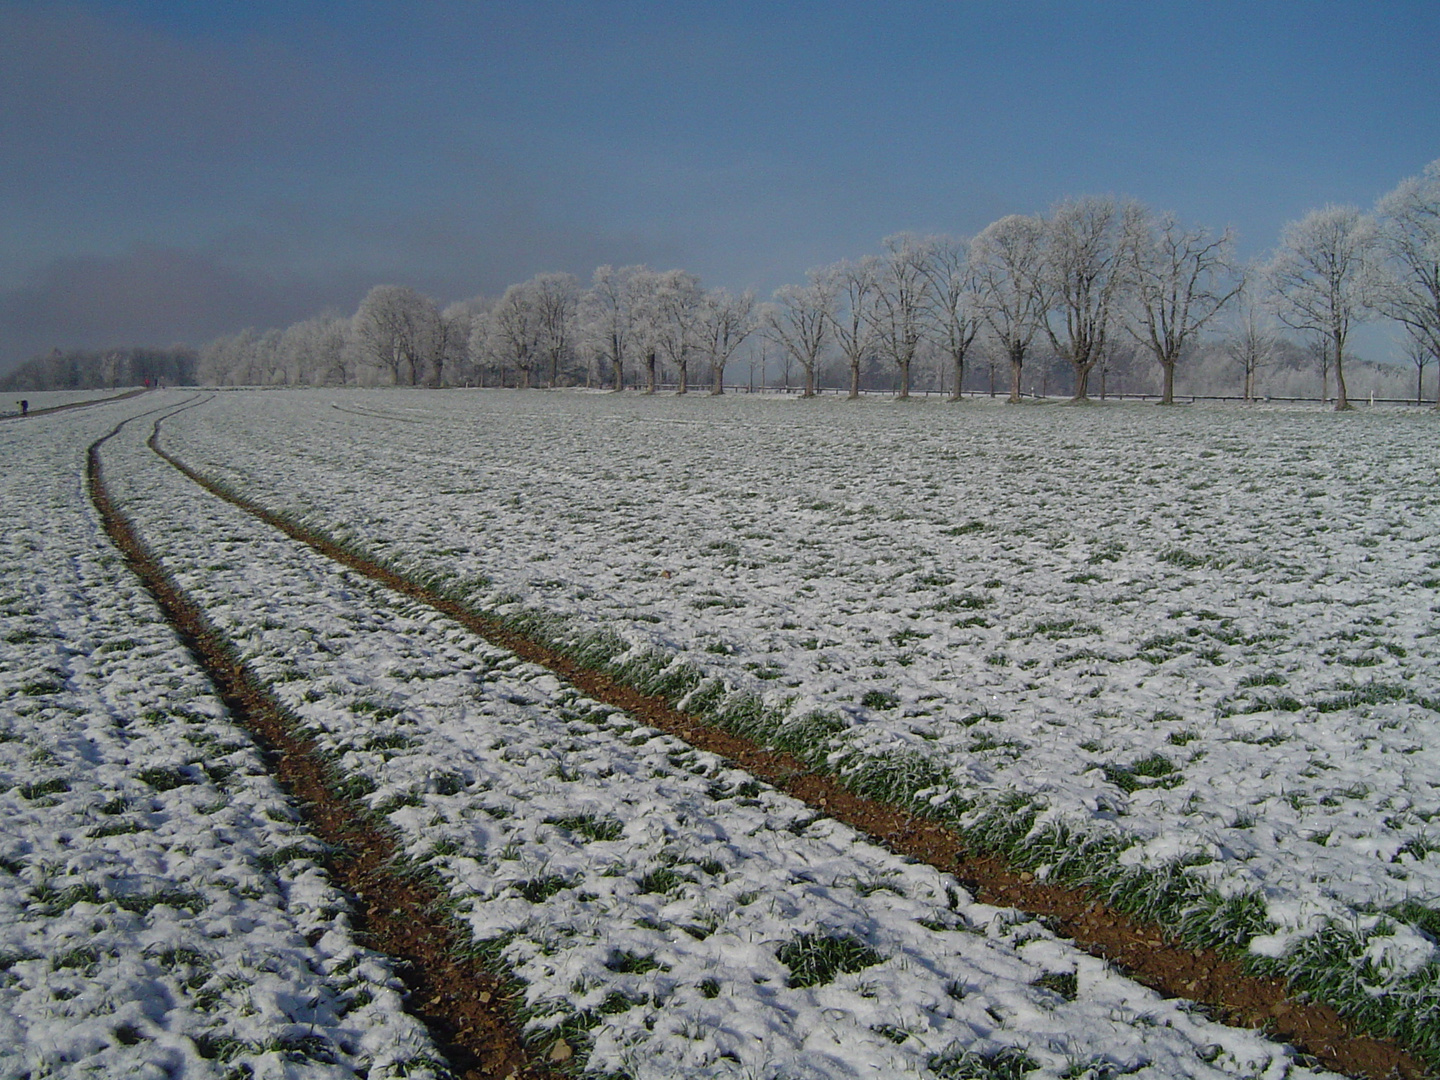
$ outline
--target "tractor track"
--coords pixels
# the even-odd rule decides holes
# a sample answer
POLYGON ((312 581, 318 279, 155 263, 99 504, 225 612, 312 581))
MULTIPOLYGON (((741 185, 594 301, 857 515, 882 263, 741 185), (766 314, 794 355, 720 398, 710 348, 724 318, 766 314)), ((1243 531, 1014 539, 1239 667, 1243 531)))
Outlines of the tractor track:
POLYGON ((471 1080, 491 1077, 538 1080, 558 1075, 526 1049, 511 1010, 512 995, 503 977, 467 954, 468 936, 438 912, 444 910, 442 891, 399 870, 398 848, 392 837, 373 823, 363 808, 333 792, 334 777, 313 743, 295 734, 301 724, 237 656, 229 641, 167 574, 106 490, 99 449, 125 426, 126 420, 88 447, 86 487, 108 536, 155 599, 185 645, 212 680, 230 713, 258 740, 271 769, 328 851, 320 861, 331 878, 351 899, 351 919, 359 941, 388 956, 406 987, 406 1010, 425 1024, 456 1076, 471 1080))
POLYGON ((128 392, 108 397, 76 402, 45 408, 33 409, 24 414, 14 413, 0 415, 0 421, 10 421, 26 419, 117 402, 136 397, 149 391, 144 388, 138 388, 128 392))
POLYGON ((643 694, 600 671, 588 668, 420 583, 359 554, 204 475, 159 446, 160 424, 174 412, 156 419, 147 445, 163 460, 204 489, 330 559, 440 613, 493 644, 548 669, 594 699, 621 709, 655 728, 729 760, 814 809, 861 832, 897 854, 918 860, 955 876, 979 901, 1014 908, 1044 919, 1058 933, 1164 995, 1196 1001, 1213 1020, 1259 1030, 1291 1044, 1322 1066, 1356 1077, 1420 1079, 1432 1074, 1398 1044, 1358 1032, 1329 1005, 1290 998, 1281 979, 1250 974, 1240 960, 1214 949, 1196 949, 1169 936, 1157 925, 1136 920, 1103 904, 1085 889, 1046 884, 994 857, 969 851, 961 837, 940 825, 894 806, 853 794, 833 776, 814 771, 793 755, 768 749, 680 712, 659 696, 643 694))

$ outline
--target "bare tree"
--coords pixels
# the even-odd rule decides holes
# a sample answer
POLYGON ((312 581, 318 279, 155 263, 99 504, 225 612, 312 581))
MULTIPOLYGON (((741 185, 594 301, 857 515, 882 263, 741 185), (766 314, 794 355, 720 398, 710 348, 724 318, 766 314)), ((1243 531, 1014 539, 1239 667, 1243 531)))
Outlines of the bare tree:
POLYGON ((1048 318, 1043 324, 1057 354, 1072 364, 1075 377, 1073 402, 1087 401, 1089 375, 1104 354, 1132 281, 1130 249, 1141 210, 1136 204, 1121 205, 1109 197, 1086 197, 1057 204, 1047 225, 1046 267, 1055 314, 1064 321, 1063 331, 1057 331, 1054 320, 1048 318))
POLYGON ((1175 369, 1188 344, 1240 291, 1245 282, 1234 266, 1232 233, 1228 229, 1216 236, 1203 226, 1182 226, 1173 214, 1166 212, 1153 219, 1148 213, 1134 222, 1135 230, 1131 249, 1136 325, 1128 327, 1134 337, 1147 347, 1163 369, 1162 405, 1173 405, 1175 369))
POLYGON ((1329 337, 1323 333, 1313 333, 1306 338, 1305 349, 1319 368, 1322 376, 1322 403, 1330 401, 1329 375, 1335 353, 1331 351, 1332 343, 1329 337))
POLYGON ((1408 326, 1404 346, 1405 354, 1416 370, 1416 405, 1424 404, 1423 380, 1425 369, 1436 359, 1436 355, 1428 341, 1414 333, 1408 326))
POLYGON ((549 387, 558 386, 561 364, 571 359, 574 349, 576 311, 578 300, 578 284, 574 276, 567 273, 546 273, 535 276, 530 283, 537 322, 539 348, 549 367, 549 387))
POLYGON ((877 290, 877 260, 873 257, 867 257, 857 262, 841 261, 821 270, 819 276, 825 280, 834 300, 829 319, 832 333, 849 368, 850 382, 848 398, 852 400, 859 398, 862 365, 873 347, 874 333, 873 309, 877 290))
POLYGON ((1380 250, 1385 259, 1378 290, 1377 307, 1384 315, 1401 323, 1408 333, 1407 355, 1415 362, 1414 345, 1422 346, 1430 358, 1440 362, 1440 159, 1429 164, 1420 177, 1410 177, 1378 202, 1380 250))
POLYGON ((531 384, 531 372, 542 359, 543 339, 542 322, 537 308, 535 292, 529 282, 509 286, 485 320, 486 337, 483 346, 500 366, 502 386, 504 381, 504 367, 513 362, 519 374, 520 387, 527 390, 531 384))
POLYGON ((710 360, 712 380, 712 396, 723 395, 723 375, 726 365, 740 346, 755 329, 755 297, 753 291, 748 290, 737 296, 720 287, 705 293, 700 317, 700 330, 704 348, 710 360))
POLYGON ((991 224, 971 242, 971 265, 977 277, 979 310, 1009 360, 1011 371, 1010 403, 1022 401, 1021 377, 1024 358, 1047 313, 1049 305, 1045 274, 1046 231, 1044 221, 1037 216, 1010 215, 991 224))
POLYGON ((934 340, 952 365, 954 380, 950 401, 962 401, 966 357, 973 345, 982 322, 978 307, 979 280, 970 260, 970 240, 947 236, 934 236, 926 241, 927 257, 922 265, 929 287, 928 315, 934 340))
POLYGON ((380 285, 370 290, 358 309, 355 320, 357 335, 364 344, 370 357, 395 385, 418 385, 432 359, 437 336, 439 316, 434 302, 408 286, 380 285))
POLYGON ((614 380, 613 388, 617 392, 623 391, 626 361, 635 342, 636 334, 638 287, 642 275, 650 273, 645 266, 632 266, 617 269, 607 264, 596 269, 591 285, 582 302, 583 322, 589 335, 610 363, 614 380))
POLYGON ((761 318, 764 335, 802 366, 805 382, 803 397, 814 397, 816 392, 816 371, 831 329, 834 310, 836 284, 832 276, 823 271, 812 271, 806 285, 785 285, 776 290, 773 302, 765 306, 761 318))
POLYGON ((676 269, 659 274, 655 292, 656 316, 654 330, 658 346, 677 373, 677 396, 688 393, 688 366, 690 357, 697 349, 703 295, 698 277, 688 272, 676 269))
POLYGON ((476 349, 476 327, 483 325, 494 302, 482 296, 452 303, 442 310, 441 315, 446 345, 444 370, 451 385, 469 385, 472 380, 478 382, 482 380, 481 367, 484 356, 483 343, 476 349))
POLYGON ((1246 402, 1256 399, 1256 381, 1258 373, 1273 362, 1277 341, 1269 321, 1267 308, 1255 297, 1252 283, 1246 282, 1239 293, 1237 327, 1225 344, 1226 352, 1240 367, 1243 378, 1243 395, 1246 402))
POLYGON ((1329 205, 1285 226, 1280 247, 1265 269, 1277 317, 1287 326, 1326 339, 1325 351, 1336 369, 1336 411, 1349 409, 1343 367, 1344 349, 1352 325, 1361 321, 1376 298, 1376 231, 1374 221, 1354 207, 1329 205))
POLYGON ((646 370, 646 395, 653 395, 657 391, 660 344, 659 327, 662 315, 659 300, 661 274, 647 270, 641 270, 632 276, 629 285, 631 308, 633 319, 631 330, 636 354, 640 356, 646 370))
POLYGON ((282 346, 287 354, 287 365, 293 374, 293 382, 320 385, 344 385, 351 380, 352 358, 350 320, 328 313, 296 323, 286 329, 282 346))
POLYGON ((871 320, 875 342, 879 350, 896 365, 899 375, 898 399, 908 399, 911 385, 911 368, 923 334, 923 322, 929 297, 929 282, 926 271, 928 252, 919 239, 911 234, 895 234, 882 241, 886 252, 878 262, 871 320))

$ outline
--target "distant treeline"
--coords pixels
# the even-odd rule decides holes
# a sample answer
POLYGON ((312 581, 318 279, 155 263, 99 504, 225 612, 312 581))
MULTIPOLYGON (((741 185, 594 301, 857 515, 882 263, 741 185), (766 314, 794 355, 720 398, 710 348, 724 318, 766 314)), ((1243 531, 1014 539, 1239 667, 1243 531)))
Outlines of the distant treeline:
POLYGON ((186 345, 163 349, 147 348, 115 348, 98 351, 72 350, 68 351, 54 350, 49 354, 31 359, 0 380, 0 392, 109 389, 123 386, 162 385, 196 385, 198 351, 186 345))

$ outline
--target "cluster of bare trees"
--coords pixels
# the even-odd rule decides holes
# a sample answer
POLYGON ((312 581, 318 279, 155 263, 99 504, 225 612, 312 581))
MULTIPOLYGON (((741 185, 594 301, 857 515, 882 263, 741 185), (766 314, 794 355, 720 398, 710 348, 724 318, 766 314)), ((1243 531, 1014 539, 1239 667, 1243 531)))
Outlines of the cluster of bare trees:
POLYGON ((1074 401, 1089 398, 1092 373, 1138 351, 1159 369, 1163 402, 1173 401, 1176 375, 1208 332, 1242 374, 1244 397, 1256 396, 1258 374, 1283 351, 1282 328, 1302 334, 1321 370, 1325 397, 1334 370, 1337 408, 1348 407, 1344 365, 1350 329, 1363 319, 1386 318, 1403 328, 1418 380, 1440 356, 1440 161, 1381 199, 1372 215, 1351 207, 1326 206, 1287 226, 1271 258, 1246 268, 1236 263, 1233 236, 1109 196, 1061 201, 1047 214, 1006 216, 971 238, 901 234, 885 239, 880 253, 811 270, 804 284, 782 286, 766 304, 751 294, 706 288, 688 271, 602 265, 585 288, 570 274, 546 273, 508 288, 497 300, 471 299, 443 308, 407 286, 377 286, 352 317, 319 316, 281 331, 245 332, 210 343, 201 353, 199 377, 209 382, 431 385, 604 385, 653 391, 670 381, 681 394, 707 376, 712 394, 723 392, 725 371, 747 340, 774 351, 787 370, 799 366, 805 395, 814 395, 826 367, 842 370, 855 397, 867 372, 890 369, 899 398, 909 397, 917 358, 926 357, 956 400, 965 388, 967 364, 977 353, 1002 367, 1009 366, 1009 400, 1020 401, 1025 364, 1037 350, 1069 367, 1074 401))

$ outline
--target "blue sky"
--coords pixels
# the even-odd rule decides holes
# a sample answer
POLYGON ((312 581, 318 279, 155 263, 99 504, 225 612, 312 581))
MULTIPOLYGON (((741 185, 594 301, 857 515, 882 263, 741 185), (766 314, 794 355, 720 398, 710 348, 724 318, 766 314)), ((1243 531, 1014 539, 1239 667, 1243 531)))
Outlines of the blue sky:
POLYGON ((246 326, 282 325, 326 307, 349 314, 372 283, 410 283, 445 301, 493 292, 545 269, 586 276, 601 262, 685 266, 709 284, 768 291, 819 264, 877 249, 881 237, 902 230, 972 233, 1004 213, 1041 211, 1067 195, 1126 194, 1194 221, 1237 228, 1245 255, 1263 254, 1285 223, 1326 202, 1371 203, 1440 154, 1440 6, 1435 3, 1071 3, 892 0, 886 3, 370 2, 0 2, 0 370, 49 347, 200 340, 246 326))

